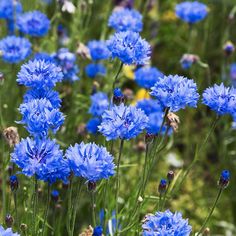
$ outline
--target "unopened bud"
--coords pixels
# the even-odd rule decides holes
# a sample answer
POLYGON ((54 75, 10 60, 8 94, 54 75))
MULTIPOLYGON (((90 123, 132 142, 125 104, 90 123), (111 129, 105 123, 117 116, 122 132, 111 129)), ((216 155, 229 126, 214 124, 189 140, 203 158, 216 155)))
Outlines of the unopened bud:
POLYGON ((152 143, 155 137, 155 136, 156 135, 147 133, 145 136, 145 140, 146 144, 151 143, 152 143))
POLYGON ((228 41, 224 44, 223 49, 224 51, 226 56, 230 56, 235 50, 235 48, 232 42, 230 41, 228 41))
POLYGON ((10 179, 10 187, 12 192, 13 192, 17 191, 19 183, 18 184, 18 180, 16 176, 15 175, 11 175, 13 176, 10 176, 9 181, 10 179))
POLYGON ((96 182, 89 181, 88 184, 88 191, 95 191, 96 189, 96 182))
POLYGON ((174 171, 170 170, 167 175, 167 178, 169 182, 173 182, 172 181, 174 178, 174 174, 175 176, 174 171))
POLYGON ((220 178, 218 182, 218 185, 222 188, 226 188, 228 186, 230 178, 230 172, 227 170, 223 170, 221 174, 220 178))
POLYGON ((57 202, 59 198, 59 192, 56 190, 52 190, 51 195, 53 201, 57 202))
POLYGON ((161 179, 161 180, 158 187, 158 191, 161 195, 165 193, 167 188, 167 181, 165 179, 161 179))
POLYGON ((123 93, 122 92, 120 88, 115 88, 113 92, 113 102, 115 105, 119 105, 124 102, 125 98, 123 93))
POLYGON ((22 223, 20 226, 21 231, 25 233, 26 232, 28 227, 27 226, 26 224, 22 223))
POLYGON ((14 221, 13 217, 9 214, 7 214, 5 218, 5 222, 8 228, 12 227, 14 221))

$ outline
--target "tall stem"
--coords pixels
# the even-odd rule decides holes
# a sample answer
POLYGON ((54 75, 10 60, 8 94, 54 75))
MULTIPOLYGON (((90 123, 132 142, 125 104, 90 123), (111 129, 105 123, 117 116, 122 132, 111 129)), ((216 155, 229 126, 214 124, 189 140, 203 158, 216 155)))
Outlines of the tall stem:
POLYGON ((124 141, 122 138, 120 144, 118 159, 117 164, 117 170, 116 185, 116 233, 118 236, 118 209, 119 211, 118 202, 119 193, 120 185, 120 172, 119 174, 120 168, 120 163, 122 151, 123 149, 124 141))
POLYGON ((51 186, 48 182, 47 195, 47 200, 45 212, 44 217, 42 232, 42 236, 44 235, 44 232, 47 219, 48 215, 49 208, 50 202, 50 192, 51 186))
POLYGON ((199 236, 201 234, 209 220, 212 215, 215 208, 217 204, 217 203, 219 200, 223 190, 223 188, 220 188, 214 203, 210 211, 203 224, 201 228, 197 234, 196 236, 199 236))
POLYGON ((36 226, 37 228, 36 224, 37 226, 36 220, 37 222, 36 216, 37 218, 37 212, 38 196, 38 181, 36 175, 35 177, 35 181, 34 192, 34 196, 33 209, 33 213, 34 229, 34 235, 37 235, 37 231, 36 226))
POLYGON ((17 193, 15 190, 13 194, 14 196, 13 195, 14 199, 15 215, 15 221, 17 225, 18 223, 18 217, 17 204, 17 193))
POLYGON ((112 93, 113 93, 115 86, 118 82, 118 78, 121 71, 123 67, 123 64, 122 61, 119 67, 118 71, 114 79, 112 87, 112 93))
POLYGON ((92 208, 92 221, 93 227, 96 227, 96 221, 95 206, 95 191, 91 191, 91 202, 92 206, 91 204, 92 208))

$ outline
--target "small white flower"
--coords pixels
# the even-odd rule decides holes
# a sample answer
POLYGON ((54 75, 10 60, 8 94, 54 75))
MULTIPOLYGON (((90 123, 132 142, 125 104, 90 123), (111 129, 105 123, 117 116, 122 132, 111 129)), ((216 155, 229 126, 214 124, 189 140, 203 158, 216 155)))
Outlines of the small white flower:
POLYGON ((69 12, 67 13, 74 14, 75 12, 76 8, 73 3, 67 0, 66 0, 63 5, 62 7, 62 11, 65 12, 69 12))

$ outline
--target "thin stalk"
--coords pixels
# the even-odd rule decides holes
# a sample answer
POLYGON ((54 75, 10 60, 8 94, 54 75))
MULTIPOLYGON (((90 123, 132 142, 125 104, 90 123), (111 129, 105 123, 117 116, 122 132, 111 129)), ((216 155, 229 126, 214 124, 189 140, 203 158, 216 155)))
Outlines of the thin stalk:
POLYGON ((117 164, 117 170, 116 185, 116 199, 115 197, 116 201, 116 232, 118 235, 118 209, 119 211, 118 202, 119 193, 120 185, 120 172, 119 174, 120 168, 120 163, 122 151, 123 149, 124 141, 122 138, 120 144, 118 159, 117 164))
POLYGON ((92 221, 93 227, 96 227, 96 221, 95 206, 95 191, 91 191, 91 202, 92 206, 91 204, 92 210, 92 221))
POLYGON ((33 222, 34 226, 34 235, 37 235, 37 231, 36 227, 37 223, 36 224, 37 218, 36 220, 37 215, 37 211, 38 199, 38 181, 36 176, 35 177, 34 195, 33 208, 33 220, 34 224, 33 222))
POLYGON ((170 182, 169 182, 165 193, 164 193, 162 206, 161 206, 160 210, 162 211, 165 205, 167 193, 168 193, 170 186, 170 182))
POLYGON ((17 204, 17 193, 15 190, 13 194, 14 200, 15 214, 15 221, 17 225, 18 223, 18 217, 17 204))
POLYGON ((118 78, 121 71, 123 67, 123 63, 121 61, 121 63, 118 70, 113 82, 112 89, 112 93, 113 93, 115 86, 118 82, 118 78))
POLYGON ((44 235, 44 232, 45 228, 48 215, 49 208, 50 202, 50 192, 51 186, 48 182, 47 195, 47 200, 46 207, 45 211, 43 224, 42 231, 42 236, 44 235))
POLYGON ((69 189, 68 204, 68 208, 67 223, 67 230, 69 235, 71 235, 71 226, 72 210, 72 197, 73 183, 73 179, 71 179, 69 189))
POLYGON ((75 235, 74 234, 74 231, 76 218, 79 202, 79 198, 81 193, 82 185, 83 181, 81 180, 79 180, 79 181, 76 192, 75 200, 73 204, 72 221, 71 236, 75 235))
POLYGON ((223 188, 220 188, 214 203, 209 213, 200 229, 196 236, 199 236, 205 228, 205 227, 207 224, 210 218, 211 217, 216 206, 218 201, 219 201, 221 195, 223 190, 223 188))

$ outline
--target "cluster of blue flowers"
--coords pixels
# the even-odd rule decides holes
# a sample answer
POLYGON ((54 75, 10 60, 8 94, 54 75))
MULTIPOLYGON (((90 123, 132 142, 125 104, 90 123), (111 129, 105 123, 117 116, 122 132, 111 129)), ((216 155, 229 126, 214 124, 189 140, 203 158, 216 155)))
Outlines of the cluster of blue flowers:
POLYGON ((141 67, 135 71, 135 77, 134 75, 135 80, 139 86, 144 88, 149 89, 154 86, 156 82, 157 82, 162 78, 164 77, 163 73, 158 70, 157 68, 153 67, 141 67))
POLYGON ((91 105, 89 109, 89 113, 93 116, 88 122, 86 126, 88 132, 93 134, 97 133, 98 129, 99 124, 100 126, 101 120, 101 116, 104 112, 104 111, 108 109, 109 105, 109 102, 108 97, 105 93, 101 92, 97 92, 91 96, 91 105))
POLYGON ((59 110, 61 101, 58 95, 59 94, 51 89, 56 85, 56 83, 62 81, 63 75, 59 67, 48 61, 34 59, 23 65, 18 75, 17 82, 20 84, 30 88, 24 98, 24 103, 20 105, 19 109, 22 115, 22 119, 19 123, 24 124, 31 137, 24 139, 22 139, 20 143, 16 145, 14 151, 11 156, 11 161, 19 167, 26 176, 35 176, 39 179, 51 183, 55 182, 57 179, 64 180, 68 177, 70 170, 66 159, 64 159, 63 154, 55 140, 51 140, 48 135, 51 130, 54 134, 64 122, 64 116, 59 110))
POLYGON ((148 118, 142 110, 137 108, 133 106, 126 106, 122 103, 121 105, 117 106, 116 105, 112 106, 111 110, 107 110, 103 112, 101 125, 98 127, 100 132, 105 136, 108 141, 120 138, 121 139, 127 140, 131 139, 135 137, 143 131, 146 127, 148 122, 148 118))
POLYGON ((166 235, 171 236, 181 235, 182 236, 189 236, 192 230, 192 227, 188 224, 188 220, 183 219, 181 213, 177 212, 173 214, 170 210, 166 210, 165 212, 158 212, 153 215, 151 214, 146 216, 144 222, 142 226, 143 232, 143 236, 166 235))
POLYGON ((164 78, 162 79, 151 88, 151 90, 150 94, 158 99, 162 106, 166 108, 169 108, 170 110, 175 112, 181 109, 183 109, 187 106, 192 107, 196 107, 199 97, 199 95, 197 91, 197 86, 195 82, 182 76, 174 75, 170 75, 168 76, 164 76, 164 78))
POLYGON ((188 1, 184 2, 177 4, 175 10, 177 17, 190 24, 193 24, 198 22, 202 20, 207 16, 208 12, 207 6, 204 4, 197 1, 192 2, 188 1))
POLYGON ((99 75, 103 77, 106 73, 106 67, 101 63, 99 63, 99 61, 107 59, 110 57, 110 53, 108 49, 105 41, 93 40, 88 42, 88 47, 92 61, 94 62, 89 64, 88 64, 85 69, 85 71, 88 77, 93 78, 94 78, 99 75))

